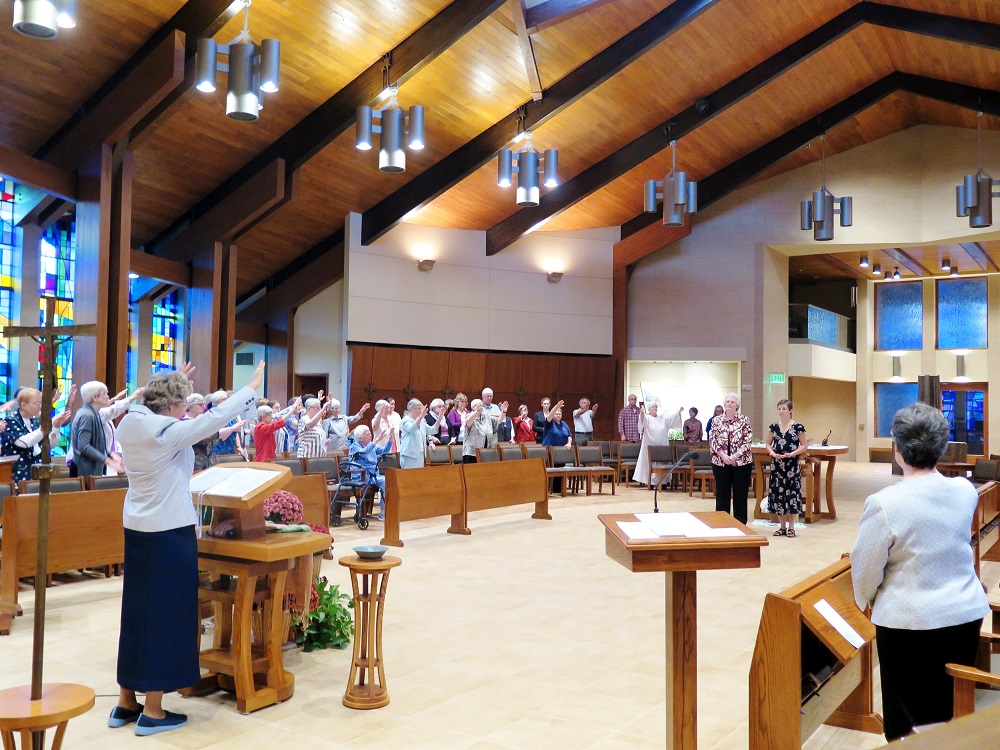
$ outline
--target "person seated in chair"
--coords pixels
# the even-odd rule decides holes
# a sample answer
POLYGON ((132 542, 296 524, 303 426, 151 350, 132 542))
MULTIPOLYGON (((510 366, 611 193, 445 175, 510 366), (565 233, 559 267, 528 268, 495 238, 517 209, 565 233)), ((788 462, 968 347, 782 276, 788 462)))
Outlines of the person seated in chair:
MULTIPOLYGON (((369 478, 373 478, 379 489, 381 507, 380 520, 384 514, 385 498, 385 480, 378 470, 378 457, 392 451, 392 441, 387 442, 383 447, 378 447, 372 440, 372 433, 369 427, 360 424, 354 431, 349 443, 348 461, 358 463, 365 471, 369 478)), ((361 481, 361 476, 359 471, 350 471, 350 481, 361 481)))

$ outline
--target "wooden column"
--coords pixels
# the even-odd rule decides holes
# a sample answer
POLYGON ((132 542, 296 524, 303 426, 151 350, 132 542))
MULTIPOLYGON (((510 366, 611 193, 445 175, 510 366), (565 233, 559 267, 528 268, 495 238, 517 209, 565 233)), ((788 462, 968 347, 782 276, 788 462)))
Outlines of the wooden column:
POLYGON ((624 266, 613 271, 613 329, 612 356, 614 371, 614 423, 612 427, 612 439, 617 439, 617 416, 624 405, 626 381, 626 372, 628 356, 628 270, 624 266))
POLYGON ((192 261, 192 285, 188 299, 187 315, 190 322, 190 334, 187 358, 199 368, 193 374, 195 389, 202 393, 209 393, 225 386, 219 379, 219 367, 221 312, 221 293, 223 282, 223 247, 221 243, 213 243, 212 251, 200 251, 192 261))
POLYGON ((106 316, 104 329, 107 333, 107 343, 104 382, 108 385, 109 393, 116 393, 127 385, 126 357, 129 340, 128 312, 129 298, 129 274, 131 249, 132 195, 134 172, 134 162, 133 153, 123 142, 118 145, 113 153, 111 194, 110 239, 106 270, 107 294, 105 310, 114 312, 106 316))
MULTIPOLYGON (((36 326, 39 322, 40 243, 43 230, 38 224, 29 224, 22 227, 23 250, 21 264, 20 308, 18 324, 22 326, 36 326)), ((38 344, 30 339, 8 340, 8 346, 18 348, 18 368, 16 386, 25 386, 36 387, 38 383, 38 344)))
POLYGON ((942 408, 941 396, 940 377, 936 375, 922 375, 918 377, 918 401, 925 403, 936 408, 942 408))

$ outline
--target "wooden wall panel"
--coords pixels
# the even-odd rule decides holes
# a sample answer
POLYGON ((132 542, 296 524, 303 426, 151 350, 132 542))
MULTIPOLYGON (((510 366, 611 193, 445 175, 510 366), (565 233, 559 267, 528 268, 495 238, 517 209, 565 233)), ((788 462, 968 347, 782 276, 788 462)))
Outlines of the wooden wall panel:
POLYGON ((488 353, 486 367, 486 384, 493 389, 498 399, 501 393, 505 394, 505 398, 509 400, 516 397, 515 393, 522 385, 522 371, 524 356, 520 354, 500 353, 488 353))
POLYGON ((540 392, 550 395, 559 387, 559 366, 558 357, 546 355, 529 355, 524 355, 522 381, 526 389, 531 392, 540 392))
POLYGON ((371 382, 374 351, 374 347, 368 346, 350 346, 349 351, 351 374, 351 378, 350 382, 352 393, 355 389, 362 390, 371 382))
POLYGON ((469 398, 470 404, 473 398, 479 398, 482 389, 486 384, 486 368, 487 354, 480 352, 456 352, 451 352, 449 363, 447 384, 457 392, 464 392, 469 398))
MULTIPOLYGON (((432 398, 442 397, 440 392, 447 384, 448 366, 450 359, 451 352, 426 349, 413 349, 411 358, 409 384, 419 393, 430 392, 434 394, 432 398)), ((422 396, 416 395, 423 401, 422 396)))
POLYGON ((373 357, 372 382, 378 387, 380 397, 384 391, 392 391, 401 392, 409 385, 411 357, 411 349, 392 347, 375 347, 373 357))

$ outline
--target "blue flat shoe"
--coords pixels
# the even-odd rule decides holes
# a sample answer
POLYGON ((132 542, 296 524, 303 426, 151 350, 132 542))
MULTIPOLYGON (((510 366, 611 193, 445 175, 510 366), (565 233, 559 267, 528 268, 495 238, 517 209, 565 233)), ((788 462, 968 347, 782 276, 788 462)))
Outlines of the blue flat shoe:
POLYGON ((164 719, 155 719, 143 714, 139 716, 134 731, 137 736, 147 736, 176 729, 186 725, 188 717, 183 714, 166 711, 164 719))
POLYGON ((142 706, 137 710, 132 710, 118 706, 115 706, 108 719, 108 726, 112 728, 119 728, 138 720, 142 712, 142 706))

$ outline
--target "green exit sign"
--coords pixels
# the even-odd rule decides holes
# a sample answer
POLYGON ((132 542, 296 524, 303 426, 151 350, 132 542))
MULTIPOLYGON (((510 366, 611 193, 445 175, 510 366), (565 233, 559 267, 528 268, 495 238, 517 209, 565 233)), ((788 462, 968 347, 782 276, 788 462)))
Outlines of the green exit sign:
POLYGON ((785 373, 781 372, 771 372, 769 381, 771 385, 778 384, 785 384, 785 373))

